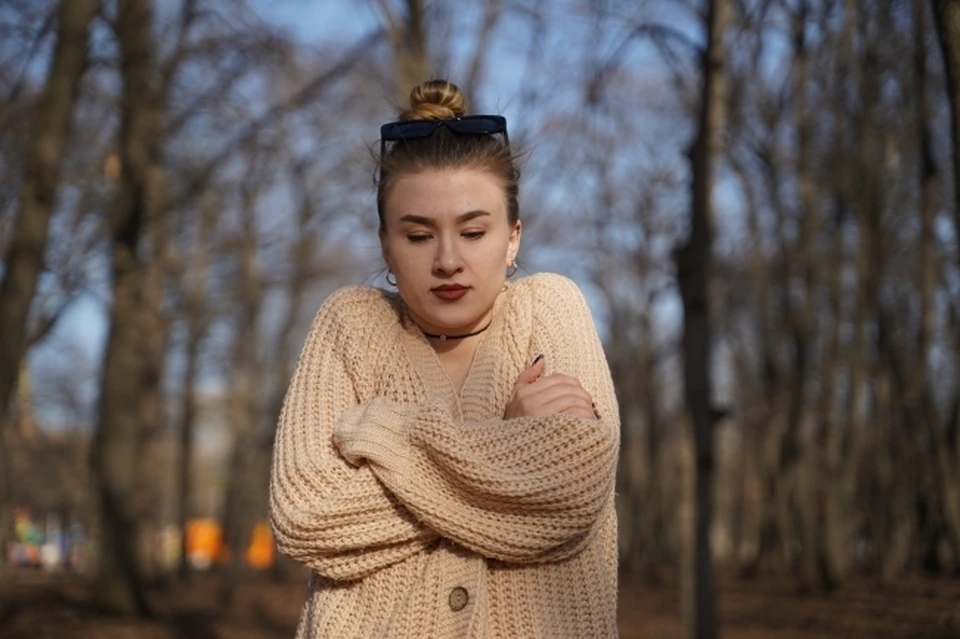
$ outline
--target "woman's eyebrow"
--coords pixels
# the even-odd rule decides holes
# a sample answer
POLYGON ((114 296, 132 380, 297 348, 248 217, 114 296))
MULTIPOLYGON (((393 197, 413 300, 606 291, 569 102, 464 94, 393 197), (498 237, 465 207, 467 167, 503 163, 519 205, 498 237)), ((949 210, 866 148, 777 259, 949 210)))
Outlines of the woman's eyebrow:
MULTIPOLYGON (((427 226, 436 228, 437 224, 434 218, 412 214, 408 214, 401 217, 399 221, 427 226)), ((477 209, 465 213, 457 217, 458 224, 467 222, 480 217, 491 216, 488 211, 477 209)))
POLYGON ((401 217, 399 221, 402 222, 406 222, 434 227, 436 226, 435 220, 432 218, 417 215, 409 214, 401 217))
POLYGON ((463 223, 481 217, 486 216, 490 216, 490 213, 484 210, 477 209, 468 212, 461 215, 457 218, 457 223, 463 223))

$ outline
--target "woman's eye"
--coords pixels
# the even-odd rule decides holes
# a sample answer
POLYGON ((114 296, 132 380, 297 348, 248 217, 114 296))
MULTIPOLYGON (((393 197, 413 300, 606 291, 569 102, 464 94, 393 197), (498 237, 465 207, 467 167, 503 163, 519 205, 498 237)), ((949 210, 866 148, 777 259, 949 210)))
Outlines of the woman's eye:
POLYGON ((408 234, 407 239, 412 243, 421 243, 425 242, 430 239, 430 235, 426 234, 408 234))
POLYGON ((479 240, 485 235, 485 231, 468 231, 463 233, 463 237, 469 240, 479 240))

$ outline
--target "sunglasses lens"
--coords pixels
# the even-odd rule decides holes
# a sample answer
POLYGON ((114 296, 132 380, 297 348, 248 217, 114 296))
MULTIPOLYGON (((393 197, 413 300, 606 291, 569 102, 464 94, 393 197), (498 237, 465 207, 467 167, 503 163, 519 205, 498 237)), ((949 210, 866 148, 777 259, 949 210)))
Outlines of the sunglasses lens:
POLYGON ((447 123, 448 127, 455 132, 467 134, 493 134, 500 133, 505 131, 505 121, 502 117, 490 116, 470 116, 458 120, 454 120, 447 123))
POLYGON ((381 141, 394 141, 426 137, 432 135, 440 126, 445 126, 456 133, 476 135, 506 133, 506 120, 501 116, 467 116, 459 119, 443 120, 419 120, 401 121, 384 124, 381 128, 381 141))
POLYGON ((429 136, 440 126, 439 121, 415 120, 417 121, 408 121, 394 122, 386 124, 381 127, 381 138, 384 140, 401 140, 411 138, 417 138, 429 136))

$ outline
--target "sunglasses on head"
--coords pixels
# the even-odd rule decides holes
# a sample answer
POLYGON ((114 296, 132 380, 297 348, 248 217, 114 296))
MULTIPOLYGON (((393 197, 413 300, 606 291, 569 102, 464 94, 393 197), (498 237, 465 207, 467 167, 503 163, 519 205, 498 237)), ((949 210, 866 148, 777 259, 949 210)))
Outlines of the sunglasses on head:
POLYGON ((386 142, 392 142, 427 137, 431 135, 441 127, 446 127, 457 134, 482 135, 503 134, 505 142, 509 144, 505 117, 497 115, 471 115, 452 119, 434 120, 411 120, 390 122, 381 126, 381 157, 383 157, 386 142))

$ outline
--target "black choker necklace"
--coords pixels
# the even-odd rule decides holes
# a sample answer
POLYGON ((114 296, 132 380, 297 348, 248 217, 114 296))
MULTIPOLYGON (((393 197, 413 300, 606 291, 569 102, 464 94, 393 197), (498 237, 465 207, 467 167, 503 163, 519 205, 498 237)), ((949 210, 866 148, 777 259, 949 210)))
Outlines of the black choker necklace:
POLYGON ((425 331, 422 332, 427 338, 436 339, 443 341, 464 339, 478 335, 486 331, 492 325, 492 320, 482 328, 476 331, 467 334, 457 335, 432 334, 425 331))

